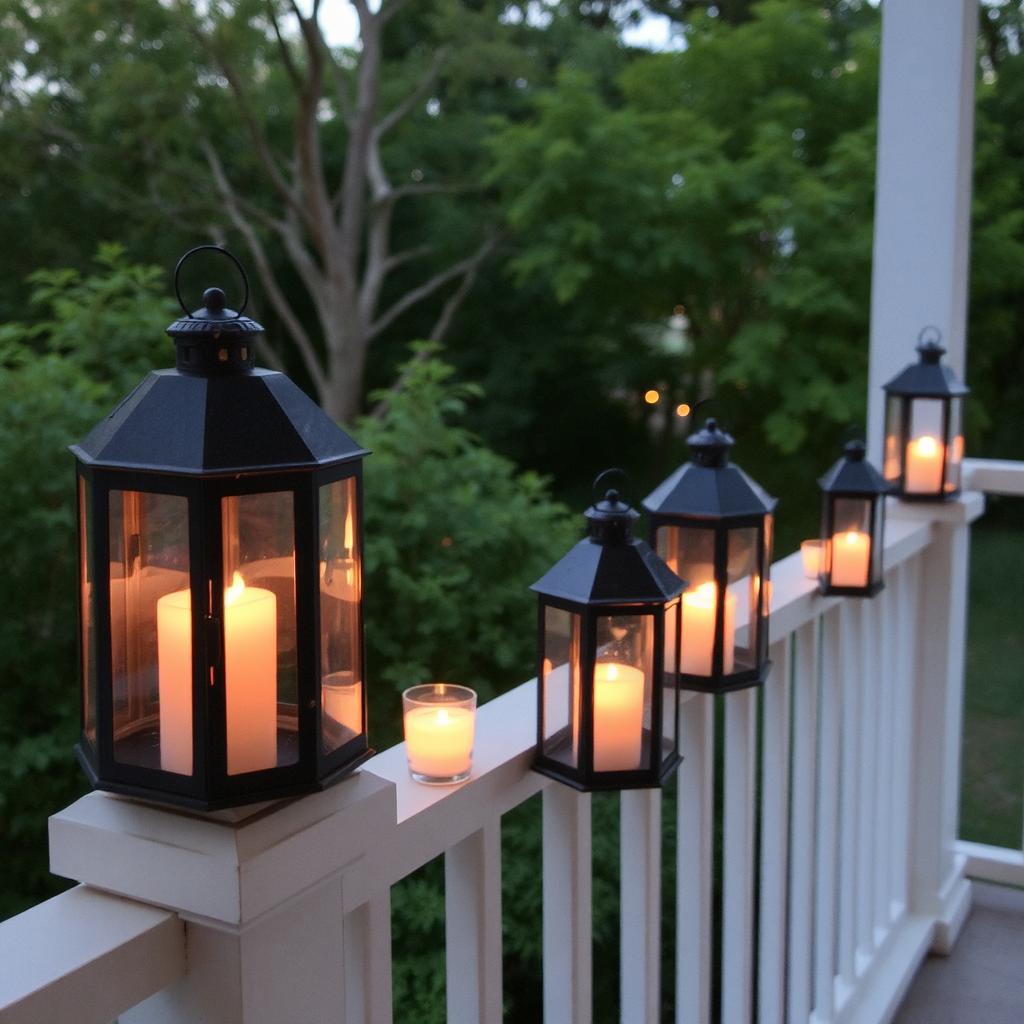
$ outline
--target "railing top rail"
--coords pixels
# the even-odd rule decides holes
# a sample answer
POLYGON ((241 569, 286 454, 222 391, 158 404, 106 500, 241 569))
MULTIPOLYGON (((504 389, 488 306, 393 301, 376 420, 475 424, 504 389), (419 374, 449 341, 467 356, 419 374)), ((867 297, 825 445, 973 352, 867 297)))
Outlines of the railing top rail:
POLYGON ((42 1021, 75 1021, 79 1024, 102 1024, 183 976, 185 969, 184 925, 174 913, 79 886, 0 924, 0 1016, 6 1024, 37 1024, 42 1021))
POLYGON ((984 459, 965 459, 962 468, 965 489, 982 491, 991 494, 1024 496, 1024 461, 984 459))

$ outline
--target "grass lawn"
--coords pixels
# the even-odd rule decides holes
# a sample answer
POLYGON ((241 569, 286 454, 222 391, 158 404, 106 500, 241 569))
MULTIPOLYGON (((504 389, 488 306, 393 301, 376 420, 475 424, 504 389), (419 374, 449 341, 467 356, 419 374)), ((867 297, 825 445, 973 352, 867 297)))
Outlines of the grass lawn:
POLYGON ((1005 500, 977 523, 972 532, 966 668, 960 835, 964 839, 1020 849, 1024 820, 1024 531, 1019 524, 1022 502, 1005 500), (1016 512, 1016 524, 1006 512, 1016 512))

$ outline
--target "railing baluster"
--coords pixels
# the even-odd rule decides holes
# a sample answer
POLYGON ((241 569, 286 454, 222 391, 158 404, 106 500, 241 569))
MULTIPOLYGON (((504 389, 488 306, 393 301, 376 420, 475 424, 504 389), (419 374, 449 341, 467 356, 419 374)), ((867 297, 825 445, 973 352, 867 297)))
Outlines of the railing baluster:
POLYGON ((753 871, 755 832, 754 794, 755 786, 757 688, 725 695, 725 780, 723 844, 723 927, 721 980, 722 999, 721 1024, 749 1024, 752 1011, 754 902, 753 897, 753 871))
POLYGON ((893 900, 897 916, 905 911, 907 903, 909 862, 910 778, 912 751, 913 650, 912 642, 915 632, 912 626, 916 616, 916 595, 918 591, 920 558, 915 558, 899 569, 897 577, 893 643, 896 659, 894 727, 895 734, 894 747, 895 764, 892 815, 892 839, 893 900))
POLYGON ((861 682, 859 640, 860 606, 853 601, 844 601, 840 606, 840 643, 843 704, 841 714, 842 727, 840 731, 842 772, 839 789, 840 802, 839 850, 838 969, 843 982, 851 989, 855 983, 856 974, 857 910, 857 873, 859 858, 857 831, 859 805, 858 794, 860 748, 859 741, 861 682))
POLYGON ((856 872, 857 972, 861 973, 874 952, 874 845, 876 805, 876 784, 879 762, 878 741, 879 684, 880 680, 878 638, 874 630, 876 601, 857 601, 858 613, 857 641, 860 653, 860 669, 858 680, 859 755, 856 755, 855 770, 858 777, 857 800, 857 868, 856 872))
POLYGON ((846 683, 843 660, 841 609, 834 609, 825 616, 823 623, 823 652, 820 694, 818 774, 816 793, 815 911, 813 1008, 816 1022, 832 1021, 834 1012, 836 964, 834 953, 837 924, 836 892, 839 828, 838 804, 840 753, 840 719, 843 709, 843 694, 846 683))
POLYGON ((876 696, 878 705, 876 754, 878 761, 875 786, 873 869, 873 920, 876 945, 882 941, 890 923, 891 894, 890 877, 891 835, 889 830, 893 797, 894 742, 893 713, 895 702, 893 691, 894 677, 894 661, 891 627, 894 575, 890 572, 886 588, 872 603, 877 650, 876 662, 879 675, 876 696))
POLYGON ((788 958, 787 1021, 806 1022, 810 1014, 812 989, 812 962, 809 953, 813 947, 813 932, 815 825, 815 795, 818 721, 819 623, 816 619, 800 628, 795 637, 793 696, 793 739, 790 848, 789 949, 800 952, 788 958))
POLYGON ((621 793, 620 848, 620 931, 621 1021, 625 1024, 657 1024, 660 1019, 660 946, 661 790, 628 790, 621 793))
POLYGON ((758 1018, 761 1024, 782 1024, 785 1018, 786 964, 787 957, 786 928, 788 861, 790 727, 790 637, 771 645, 772 670, 764 688, 761 790, 761 830, 758 950, 758 1018))
POLYGON ((591 796, 560 785, 549 785, 543 793, 543 958, 544 1018, 547 1024, 589 1024, 592 1017, 592 895, 591 796))
POLYGON ((367 901, 344 915, 343 942, 344 946, 345 1024, 392 1024, 392 961, 390 887, 374 892, 367 901))
POLYGON ((502 1011, 501 819, 496 818, 448 850, 445 855, 446 953, 447 1017, 449 1024, 501 1024, 502 1011))
POLYGON ((710 1008, 712 949, 711 931, 713 888, 712 840, 714 829, 714 696, 697 693, 684 703, 681 709, 680 746, 685 758, 679 770, 677 831, 676 1024, 710 1024, 710 1008))

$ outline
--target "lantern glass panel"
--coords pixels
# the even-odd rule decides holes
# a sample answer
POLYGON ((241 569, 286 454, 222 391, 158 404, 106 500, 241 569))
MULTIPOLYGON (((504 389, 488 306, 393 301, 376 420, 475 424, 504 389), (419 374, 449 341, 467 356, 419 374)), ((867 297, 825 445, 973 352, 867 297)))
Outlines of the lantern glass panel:
POLYGON ((94 569, 90 541, 93 513, 91 489, 81 476, 78 481, 79 498, 80 590, 80 637, 83 705, 82 710, 83 730, 88 741, 95 745, 96 737, 97 702, 96 685, 96 617, 94 603, 94 569))
POLYGON ((193 690, 192 629, 188 529, 188 500, 181 496, 114 489, 109 495, 110 627, 114 754, 116 762, 191 776, 193 769, 193 690))
POLYGON ((908 493, 939 494, 942 489, 942 480, 946 433, 944 420, 946 403, 942 399, 916 398, 911 401, 909 437, 906 443, 904 475, 904 490, 908 493))
POLYGON ((964 451, 964 439, 962 431, 963 398, 954 397, 949 400, 949 427, 947 441, 949 454, 947 459, 945 490, 951 492, 959 490, 961 483, 961 467, 964 451))
POLYGON ((726 594, 723 621, 723 673, 728 674, 755 668, 758 661, 760 618, 757 614, 761 584, 758 545, 760 530, 756 527, 743 527, 728 530, 726 594), (737 621, 748 621, 746 643, 740 644, 736 638, 736 625, 737 621))
POLYGON ((679 639, 680 617, 680 600, 675 600, 666 607, 664 623, 665 632, 664 655, 662 682, 662 759, 672 753, 676 746, 676 739, 678 712, 678 688, 675 683, 678 670, 677 656, 679 639))
POLYGON ((832 534, 826 541, 826 564, 832 587, 868 587, 870 580, 870 569, 872 553, 872 502, 870 498, 838 497, 832 501, 832 534))
POLYGON ((291 490, 230 496, 222 499, 224 596, 223 619, 227 763, 228 776, 295 763, 299 755, 298 733, 294 499, 291 490))
POLYGON ((364 731, 363 710, 363 691, 359 623, 359 603, 361 591, 361 567, 356 541, 359 534, 356 518, 356 483, 353 477, 323 485, 319 491, 319 532, 320 636, 322 720, 321 740, 323 753, 330 754, 364 731))
POLYGON ((579 764, 580 704, 580 619, 578 615, 556 607, 546 606, 544 613, 544 655, 542 663, 543 722, 542 747, 545 756, 575 768, 579 764))
POLYGON ((657 529, 656 538, 657 553, 668 565, 671 570, 688 582, 688 592, 702 585, 714 581, 715 532, 713 528, 663 526, 657 529))
POLYGON ((601 616, 597 618, 596 651, 593 685, 593 767, 595 772, 636 770, 649 764, 651 756, 650 744, 654 640, 654 616, 649 614, 601 616))
POLYGON ((883 464, 883 477, 890 482, 898 482, 901 474, 901 455, 904 446, 903 431, 903 399, 897 395, 889 395, 886 400, 886 417, 885 444, 883 464))

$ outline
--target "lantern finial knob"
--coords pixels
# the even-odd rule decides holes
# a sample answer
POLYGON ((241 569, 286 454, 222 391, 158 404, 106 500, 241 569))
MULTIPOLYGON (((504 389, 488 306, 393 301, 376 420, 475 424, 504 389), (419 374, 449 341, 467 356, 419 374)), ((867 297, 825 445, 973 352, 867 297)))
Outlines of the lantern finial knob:
POLYGON ((700 466, 712 468, 723 467, 728 461, 728 453, 735 440, 727 433, 721 430, 715 418, 706 419, 704 428, 688 437, 687 442, 691 450, 693 462, 700 466))
POLYGON ((946 350, 941 343, 942 333, 938 328, 932 325, 928 325, 922 329, 919 335, 916 350, 919 354, 922 363, 931 364, 937 364, 946 350))
POLYGON ((220 287, 210 287, 205 290, 202 298, 204 307, 211 312, 220 312, 224 310, 226 302, 225 292, 220 287))
MULTIPOLYGON (((619 491, 615 488, 608 488, 605 492, 602 500, 596 501, 585 513, 591 539, 598 543, 624 543, 631 539, 632 524, 640 516, 629 503, 622 500, 619 491)), ((609 469, 604 471, 595 479, 593 488, 595 492, 603 480, 613 474, 618 474, 628 479, 628 475, 622 469, 609 469)))
POLYGON ((866 447, 863 439, 854 439, 847 442, 844 447, 844 452, 848 460, 852 462, 858 462, 864 460, 866 453, 866 447))

